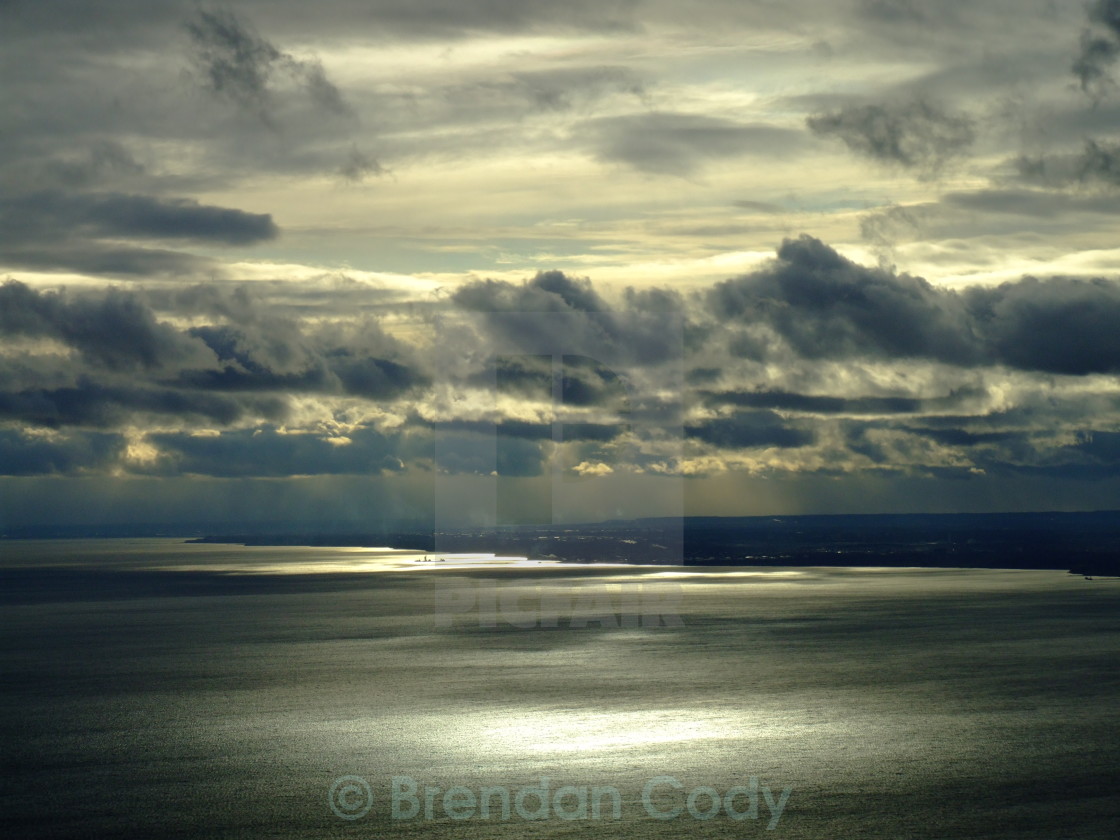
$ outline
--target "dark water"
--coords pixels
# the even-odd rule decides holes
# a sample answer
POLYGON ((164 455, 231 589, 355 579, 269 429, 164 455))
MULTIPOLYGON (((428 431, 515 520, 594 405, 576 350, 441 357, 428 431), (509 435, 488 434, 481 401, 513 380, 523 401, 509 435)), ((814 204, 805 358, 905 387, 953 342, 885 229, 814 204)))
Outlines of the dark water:
MULTIPOLYGON (((429 563, 353 550, 184 545, 172 540, 6 542, 0 549, 5 777, 0 823, 10 837, 465 838, 561 837, 1014 838, 1114 838, 1120 835, 1120 584, 1043 571, 800 569, 776 573, 703 569, 675 576, 658 569, 429 563), (616 821, 608 793, 598 819, 561 819, 553 801, 547 819, 494 818, 449 819, 442 793, 461 785, 451 809, 487 787, 506 787, 512 799, 543 777, 551 788, 576 787, 559 805, 578 816, 579 788, 615 788, 621 804, 616 821), (519 617, 575 594, 575 606, 553 610, 556 628, 519 629, 499 607, 492 620, 460 595, 516 588, 519 617), (757 780, 757 817, 695 819, 684 806, 695 788, 740 789, 732 807, 748 812, 752 776, 757 780), (335 779, 360 776, 374 795, 369 813, 357 820, 337 817, 327 797, 335 779), (642 582, 662 607, 675 603, 681 626, 638 626, 630 596, 642 582), (415 781, 422 812, 412 819, 392 819, 390 778, 415 781), (674 777, 647 797, 654 810, 685 809, 674 819, 653 819, 642 802, 643 787, 658 776, 674 777), (424 787, 437 788, 430 821, 423 816, 424 787), (786 788, 789 796, 776 821, 773 812, 786 788)), ((335 805, 348 817, 364 803, 364 789, 336 789, 335 805)), ((711 802, 701 791, 692 803, 701 814, 711 802)), ((532 816, 539 800, 526 795, 523 809, 532 816)))

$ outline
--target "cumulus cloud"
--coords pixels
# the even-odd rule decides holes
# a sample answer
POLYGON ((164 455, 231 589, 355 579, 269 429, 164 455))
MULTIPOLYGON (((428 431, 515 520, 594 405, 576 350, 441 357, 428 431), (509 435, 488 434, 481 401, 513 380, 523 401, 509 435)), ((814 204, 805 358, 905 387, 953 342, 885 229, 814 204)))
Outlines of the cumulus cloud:
POLYGON ((1045 281, 1030 277, 991 288, 971 288, 963 295, 978 333, 982 334, 990 360, 1022 369, 1076 375, 1120 372, 1120 334, 1115 327, 1120 317, 1120 283, 1101 279, 1052 278, 1045 281))
POLYGON ((200 287, 186 290, 183 309, 209 310, 214 323, 184 327, 162 320, 140 292, 111 289, 84 293, 39 291, 15 280, 0 285, 0 338, 15 349, 25 341, 27 350, 0 355, 0 419, 41 427, 122 428, 170 421, 188 426, 226 426, 287 418, 293 394, 317 394, 383 402, 397 399, 430 383, 406 350, 370 321, 328 330, 286 319, 244 293, 206 295, 200 287))
POLYGON ((681 317, 684 301, 675 293, 657 289, 627 292, 623 307, 614 307, 599 294, 588 279, 571 277, 560 271, 545 271, 520 284, 489 279, 474 281, 460 287, 452 296, 452 302, 460 308, 484 313, 484 322, 489 330, 525 352, 566 352, 580 351, 587 356, 609 364, 614 361, 630 364, 655 364, 680 359, 683 324, 681 317))
POLYGON ((846 105, 837 110, 808 117, 806 123, 812 132, 823 137, 836 137, 855 153, 880 162, 894 164, 913 170, 926 177, 936 176, 949 161, 964 154, 976 139, 975 123, 971 116, 922 99, 882 104, 846 105))
MULTIPOLYGON (((923 279, 881 268, 866 268, 846 259, 819 240, 804 236, 783 243, 773 264, 749 275, 721 282, 707 294, 707 308, 719 320, 750 335, 769 335, 783 342, 800 357, 814 359, 840 358, 927 359, 958 366, 1005 365, 1018 369, 1075 375, 1120 371, 1120 340, 1110 326, 1120 318, 1120 283, 1103 279, 1029 278, 992 287, 975 287, 957 291, 936 287, 923 279)), ((746 356, 764 357, 769 349, 757 340, 735 344, 746 356)))
POLYGON ((297 323, 275 316, 268 316, 255 323, 244 325, 227 324, 192 327, 187 333, 202 340, 218 360, 216 366, 182 370, 174 381, 177 386, 216 391, 271 391, 287 393, 340 393, 368 399, 397 399, 411 390, 428 385, 430 380, 414 363, 377 355, 378 350, 399 356, 401 348, 382 334, 375 324, 367 324, 363 331, 370 334, 360 339, 355 336, 352 347, 339 343, 339 337, 307 332, 297 323))
POLYGON ((90 363, 114 370, 155 369, 204 360, 209 356, 200 342, 157 320, 155 315, 136 295, 114 289, 91 295, 73 295, 62 292, 40 292, 18 281, 10 280, 0 286, 0 335, 53 338, 75 349, 90 363))
POLYGON ((1061 412, 1033 393, 1045 378, 1091 378, 1120 372, 1120 284, 1106 279, 1028 278, 995 286, 948 289, 891 269, 858 265, 815 238, 804 236, 784 242, 771 262, 689 296, 655 288, 608 296, 590 280, 550 270, 517 282, 490 279, 467 282, 451 295, 439 341, 410 344, 392 336, 367 314, 281 307, 248 288, 196 285, 177 289, 46 292, 12 281, 0 287, 0 333, 10 350, 0 358, 0 429, 11 430, 6 446, 29 441, 20 472, 125 469, 157 475, 262 476, 396 473, 431 466, 433 423, 443 433, 439 469, 531 478, 545 474, 551 457, 584 474, 678 468, 665 446, 673 438, 708 465, 743 456, 770 470, 841 472, 865 469, 990 471, 1101 461, 1096 449, 1062 440, 1092 415, 1101 433, 1120 420, 1120 398, 1110 403, 1088 382, 1061 412), (139 449, 106 439, 102 449, 50 449, 45 429, 56 442, 93 433, 143 439, 139 449), (667 374, 688 352, 691 391, 667 374), (465 389, 459 402, 440 396, 450 381, 465 389), (681 404, 666 409, 666 390, 681 404), (494 388, 490 401, 470 395, 494 388))
POLYGON ((707 294, 708 309, 724 321, 765 325, 788 343, 797 354, 810 358, 862 355, 888 358, 929 357, 968 365, 979 359, 976 339, 965 329, 966 317, 963 301, 954 293, 942 290, 919 278, 882 269, 867 269, 846 259, 820 241, 804 235, 796 240, 787 240, 779 249, 777 259, 771 266, 753 274, 719 283, 707 294))

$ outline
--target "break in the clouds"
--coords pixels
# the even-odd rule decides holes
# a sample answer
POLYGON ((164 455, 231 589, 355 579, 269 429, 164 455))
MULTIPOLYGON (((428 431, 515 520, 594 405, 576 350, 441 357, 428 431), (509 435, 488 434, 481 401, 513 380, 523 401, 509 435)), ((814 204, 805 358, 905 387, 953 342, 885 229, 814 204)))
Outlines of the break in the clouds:
POLYGON ((994 487, 1016 488, 1015 507, 1056 507, 1072 485, 1081 506, 1119 470, 1120 251, 1114 242, 1120 168, 1116 75, 1120 66, 1120 4, 1033 0, 878 0, 533 2, 323 1, 33 3, 0 3, 0 197, 0 471, 11 486, 68 499, 87 481, 196 499, 201 485, 246 487, 246 509, 276 504, 281 487, 322 500, 362 479, 385 510, 422 511, 435 483, 496 475, 529 500, 549 479, 571 488, 589 517, 618 508, 657 513, 657 480, 685 482, 700 514, 816 510, 823 481, 855 506, 870 481, 899 508, 1003 505, 994 487))

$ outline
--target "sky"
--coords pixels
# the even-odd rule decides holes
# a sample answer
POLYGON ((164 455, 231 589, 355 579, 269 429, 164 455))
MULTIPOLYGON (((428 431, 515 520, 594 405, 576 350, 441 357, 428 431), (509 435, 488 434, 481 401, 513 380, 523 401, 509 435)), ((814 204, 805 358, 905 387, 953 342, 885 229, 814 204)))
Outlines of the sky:
POLYGON ((630 516, 1088 509, 1120 508, 1120 241, 1120 0, 826 0, 360 0, 183 3, 0 0, 0 527, 41 523, 264 521, 392 525, 435 517, 442 525, 589 520, 630 516))

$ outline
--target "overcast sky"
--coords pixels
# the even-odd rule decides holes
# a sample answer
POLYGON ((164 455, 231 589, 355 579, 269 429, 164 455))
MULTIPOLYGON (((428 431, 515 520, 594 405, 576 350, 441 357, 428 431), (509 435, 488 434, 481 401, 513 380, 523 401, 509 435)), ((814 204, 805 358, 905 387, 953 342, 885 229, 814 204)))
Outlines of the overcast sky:
POLYGON ((440 513, 445 522, 648 515, 1120 508, 1120 0, 698 0, 327 0, 222 4, 1 0, 0 38, 0 523, 299 519, 392 522, 440 513))

